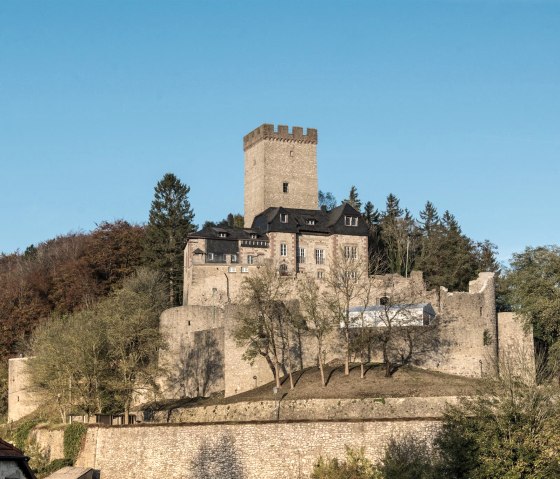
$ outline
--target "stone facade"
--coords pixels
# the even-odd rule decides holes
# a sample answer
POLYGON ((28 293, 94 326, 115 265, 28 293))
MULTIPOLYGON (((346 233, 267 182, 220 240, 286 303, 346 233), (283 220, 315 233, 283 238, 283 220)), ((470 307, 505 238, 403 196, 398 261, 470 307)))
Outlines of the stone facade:
POLYGON ((27 369, 28 358, 13 358, 8 361, 8 382, 9 386, 8 397, 8 422, 16 421, 36 410, 40 400, 37 396, 37 392, 32 390, 29 375, 27 369))
POLYGON ((301 127, 293 127, 291 134, 288 127, 280 125, 275 131, 274 125, 264 124, 244 137, 245 165, 245 227, 250 228, 256 215, 273 206, 283 206, 289 208, 318 209, 318 188, 316 155, 317 141, 317 130, 308 128, 305 135, 301 127))
MULTIPOLYGON (((139 471, 145 479, 247 479, 299 479, 308 477, 319 456, 345 458, 345 446, 357 448, 364 447, 366 457, 376 462, 381 458, 390 439, 411 435, 431 440, 441 425, 439 419, 431 417, 418 417, 412 420, 406 419, 374 420, 296 421, 203 424, 165 424, 115 427, 89 426, 82 450, 77 461, 77 466, 90 467, 101 471, 101 479, 130 479, 138 477, 139 471)), ((64 433, 60 430, 58 441, 62 442, 64 433)))

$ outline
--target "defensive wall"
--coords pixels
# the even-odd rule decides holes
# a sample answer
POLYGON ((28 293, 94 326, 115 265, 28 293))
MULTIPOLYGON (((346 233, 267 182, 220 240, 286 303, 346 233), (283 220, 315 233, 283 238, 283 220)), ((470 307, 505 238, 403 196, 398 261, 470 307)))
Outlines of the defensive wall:
MULTIPOLYGON (((286 421, 204 424, 167 424, 124 426, 89 426, 82 450, 77 461, 77 466, 90 467, 101 471, 101 479, 135 479, 140 475, 146 479, 254 479, 299 479, 308 477, 319 456, 345 458, 345 446, 364 447, 365 455, 373 461, 379 461, 390 439, 410 435, 431 439, 440 427, 440 418, 424 417, 414 419, 307 421, 286 421)), ((38 428, 34 433, 39 447, 51 450, 50 459, 56 459, 54 451, 59 451, 63 438, 63 431, 46 432, 38 428)))
POLYGON ((175 408, 170 411, 159 411, 149 418, 151 422, 190 423, 253 421, 298 420, 356 420, 360 419, 369 420, 412 419, 427 417, 441 417, 447 404, 457 404, 460 399, 454 395, 437 397, 421 397, 344 399, 269 400, 241 402, 229 404, 175 408))
MULTIPOLYGON (((273 380, 272 372, 263 357, 257 357, 252 363, 242 358, 246 349, 232 338, 238 307, 234 305, 217 302, 216 305, 190 305, 166 310, 161 317, 161 330, 168 344, 168 348, 160 353, 160 362, 171 372, 164 387, 166 397, 173 398, 194 396, 197 391, 202 391, 201 396, 224 390, 227 397, 258 387, 273 380), (202 374, 197 378, 188 377, 187 370, 192 371, 193 363, 186 358, 195 358, 196 370, 202 374)), ((495 308, 494 273, 480 273, 477 279, 469 282, 469 292, 450 292, 443 288, 427 291, 420 272, 413 272, 409 278, 394 275, 374 276, 370 278, 372 286, 372 300, 374 304, 387 295, 412 303, 430 302, 438 315, 439 333, 437 345, 417 359, 417 366, 446 373, 472 377, 497 374, 499 336, 495 308)), ((317 366, 316 339, 310 334, 301 334, 294 340, 297 359, 294 369, 317 366)), ((325 341, 326 362, 343 360, 344 348, 340 332, 334 330, 325 341)), ((503 330, 506 337, 516 338, 520 332, 511 326, 503 330)), ((382 359, 373 355, 370 360, 374 361, 382 359)), ((503 346, 504 351, 513 339, 503 346)))
POLYGON ((28 358, 14 358, 8 360, 8 422, 16 421, 21 418, 33 412, 37 407, 38 401, 37 392, 32 390, 31 383, 27 369, 28 358))

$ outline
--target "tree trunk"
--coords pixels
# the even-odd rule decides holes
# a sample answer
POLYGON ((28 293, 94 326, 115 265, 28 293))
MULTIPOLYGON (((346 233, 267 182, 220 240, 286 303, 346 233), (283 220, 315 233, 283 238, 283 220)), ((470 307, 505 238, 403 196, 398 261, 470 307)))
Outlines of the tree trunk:
POLYGON ((345 366, 344 373, 347 377, 349 374, 350 352, 350 349, 349 332, 347 328, 346 329, 345 337, 346 339, 346 349, 345 366))
POLYGON ((326 386, 325 379, 323 363, 322 347, 320 343, 319 342, 318 354, 319 370, 320 368, 321 382, 322 386, 324 387, 326 386))

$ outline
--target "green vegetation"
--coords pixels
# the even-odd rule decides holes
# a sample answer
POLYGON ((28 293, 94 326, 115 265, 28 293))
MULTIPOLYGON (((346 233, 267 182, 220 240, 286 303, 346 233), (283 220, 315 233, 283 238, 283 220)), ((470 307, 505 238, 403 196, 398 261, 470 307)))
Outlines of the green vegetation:
POLYGON ((339 460, 335 458, 327 459, 321 457, 315 465, 310 479, 381 479, 383 477, 373 463, 364 456, 364 449, 355 450, 348 447, 346 449, 346 460, 339 460))
POLYGON ((87 426, 81 423, 74 423, 67 425, 64 431, 64 452, 65 460, 70 461, 73 466, 80 452, 85 435, 87 431, 87 426))
MULTIPOLYGON (((400 201, 393 193, 387 196, 385 210, 380 213, 370 201, 365 202, 364 210, 356 188, 352 185, 347 202, 360 211, 369 228, 369 238, 370 274, 397 273, 404 276, 414 270, 423 271, 426 282, 431 287, 444 286, 451 290, 465 290, 468 286, 468 282, 476 277, 477 273, 483 271, 499 271, 499 266, 496 260, 496 246, 489 241, 476 242, 463 234, 457 220, 448 210, 441 217, 433 204, 429 200, 416 219, 408 209, 400 207, 400 201)), ((323 201, 326 195, 321 192, 323 201)))
POLYGON ((123 411, 127 416, 134 393, 154 390, 155 384, 157 351, 162 345, 159 329, 159 315, 167 302, 165 284, 160 275, 146 269, 141 269, 123 282, 123 286, 89 308, 73 314, 51 318, 36 329, 31 345, 32 358, 29 363, 31 377, 39 392, 45 395, 48 403, 55 405, 63 423, 69 413, 82 413, 87 414, 123 411))
POLYGON ((560 382, 560 246, 545 246, 533 248, 527 248, 521 253, 514 254, 510 267, 501 283, 502 293, 508 306, 522 317, 527 325, 532 325, 534 335, 544 360, 544 367, 539 372, 541 381, 555 375, 560 382))
POLYGON ((151 267, 165 275, 168 286, 168 307, 180 305, 182 300, 183 253, 189 233, 193 232, 195 228, 193 224, 194 215, 188 200, 189 187, 181 182, 175 175, 168 173, 156 184, 154 197, 149 214, 149 220, 146 231, 145 255, 151 267))
POLYGON ((26 449, 30 433, 35 426, 41 422, 39 418, 33 418, 21 422, 11 431, 10 435, 10 439, 17 448, 21 450, 25 450, 26 449))

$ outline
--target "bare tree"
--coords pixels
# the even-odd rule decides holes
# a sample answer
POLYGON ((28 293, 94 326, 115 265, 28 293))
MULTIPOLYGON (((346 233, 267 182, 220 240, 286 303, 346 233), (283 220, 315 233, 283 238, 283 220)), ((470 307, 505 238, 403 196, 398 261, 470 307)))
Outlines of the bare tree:
POLYGON ((398 290, 393 279, 387 279, 385 286, 384 295, 380 304, 365 311, 362 320, 362 324, 372 329, 374 340, 380 346, 385 366, 385 376, 389 377, 402 366, 415 361, 420 361, 437 352, 439 345, 439 320, 430 304, 422 302, 420 293, 409 288, 404 290, 398 290))
POLYGON ((342 247, 331 261, 329 272, 326 277, 326 294, 328 306, 333 322, 339 324, 344 337, 346 353, 345 358, 345 375, 349 375, 349 367, 351 352, 351 329, 353 325, 350 316, 350 311, 353 305, 367 303, 370 291, 370 284, 367 272, 367 262, 361 261, 342 247))
POLYGON ((285 325, 283 323, 288 312, 284 301, 288 296, 291 288, 290 279, 280 276, 277 268, 272 264, 266 263, 258 267, 254 274, 245 278, 242 284, 240 296, 239 309, 236 320, 233 336, 238 345, 247 347, 244 356, 246 360, 252 361, 259 355, 265 358, 275 378, 276 386, 280 388, 280 371, 283 366, 284 342, 283 337, 285 325))
POLYGON ((324 370, 325 353, 324 348, 325 337, 333 328, 334 324, 328 306, 327 302, 321 294, 317 281, 309 276, 303 276, 298 282, 298 294, 301 314, 309 331, 315 338, 317 342, 317 352, 318 364, 320 371, 322 386, 326 385, 324 370))

